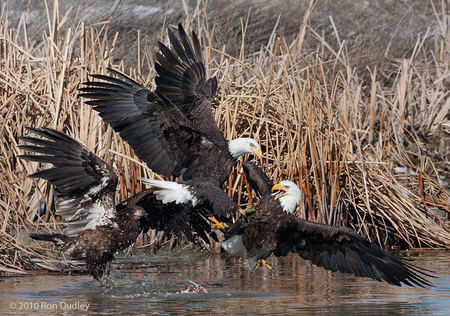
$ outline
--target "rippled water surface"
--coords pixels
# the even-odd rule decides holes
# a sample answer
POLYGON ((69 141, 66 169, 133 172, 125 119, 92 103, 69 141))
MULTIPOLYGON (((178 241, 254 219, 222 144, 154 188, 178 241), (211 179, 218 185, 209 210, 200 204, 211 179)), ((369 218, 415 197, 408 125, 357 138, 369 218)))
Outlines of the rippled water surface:
POLYGON ((331 273, 316 267, 294 255, 283 258, 270 258, 268 262, 274 266, 272 270, 265 268, 253 272, 246 270, 238 260, 224 256, 206 253, 183 254, 176 252, 164 254, 124 257, 118 259, 107 282, 101 283, 83 275, 52 275, 0 276, 0 314, 97 314, 144 314, 163 315, 196 314, 232 314, 237 315, 260 314, 345 314, 372 315, 395 314, 417 314, 450 315, 450 253, 445 251, 410 254, 417 265, 432 270, 437 279, 433 279, 434 288, 396 287, 370 280, 337 273, 331 273), (209 292, 202 294, 181 293, 190 285, 187 278, 204 286, 209 292))

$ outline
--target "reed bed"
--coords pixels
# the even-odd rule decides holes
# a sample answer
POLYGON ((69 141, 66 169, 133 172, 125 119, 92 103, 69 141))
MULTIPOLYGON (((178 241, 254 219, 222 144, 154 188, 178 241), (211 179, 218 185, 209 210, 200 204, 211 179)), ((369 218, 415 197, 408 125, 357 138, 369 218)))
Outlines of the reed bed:
MULTIPOLYGON (((306 12, 296 40, 289 42, 273 33, 268 43, 257 53, 246 55, 245 22, 241 25, 243 32, 240 54, 231 56, 225 47, 214 47, 214 31, 221 26, 208 23, 207 10, 200 1, 194 13, 182 21, 187 29, 195 29, 207 47, 205 54, 209 74, 218 76, 220 84, 214 111, 217 122, 228 139, 244 136, 256 138, 263 147, 264 155, 260 165, 274 180, 291 179, 299 185, 304 194, 298 216, 321 222, 350 226, 381 246, 418 247, 450 247, 448 219, 450 211, 450 195, 439 182, 446 176, 429 158, 448 159, 450 125, 448 83, 450 33, 445 14, 437 14, 436 19, 440 34, 431 49, 424 45, 426 35, 418 39, 410 58, 391 62, 395 67, 387 80, 372 68, 369 82, 363 79, 349 65, 344 41, 337 49, 332 47, 318 34, 307 26, 312 7, 306 12), (303 41, 306 33, 317 37, 317 52, 303 50, 303 41), (441 139, 431 147, 422 145, 427 140, 441 139)), ((27 32, 27 12, 16 29, 9 29, 7 15, 2 9, 0 28, 1 153, 0 174, 0 271, 14 272, 37 268, 56 270, 59 263, 72 264, 64 257, 57 256, 52 248, 45 248, 27 238, 27 232, 42 229, 57 231, 61 229, 60 219, 53 216, 53 196, 51 186, 45 181, 26 177, 43 166, 19 160, 18 138, 26 133, 25 126, 41 127, 46 126, 61 130, 83 143, 115 168, 122 177, 116 194, 118 202, 142 190, 138 178, 156 176, 135 156, 129 146, 104 124, 95 112, 78 98, 77 87, 93 73, 104 73, 107 66, 113 66, 127 73, 146 86, 153 88, 152 48, 137 46, 138 62, 135 68, 125 69, 120 57, 114 55, 116 38, 121 34, 109 34, 108 24, 114 13, 114 6, 109 19, 93 26, 84 25, 81 18, 72 22, 55 1, 53 10, 47 10, 48 27, 41 41, 32 42, 27 32), (142 69, 151 68, 149 73, 142 74, 142 69)), ((238 166, 224 189, 240 204, 254 202, 255 198, 246 186, 245 178, 238 166)), ((173 244, 175 239, 152 231, 137 243, 150 248, 165 242, 173 244)))

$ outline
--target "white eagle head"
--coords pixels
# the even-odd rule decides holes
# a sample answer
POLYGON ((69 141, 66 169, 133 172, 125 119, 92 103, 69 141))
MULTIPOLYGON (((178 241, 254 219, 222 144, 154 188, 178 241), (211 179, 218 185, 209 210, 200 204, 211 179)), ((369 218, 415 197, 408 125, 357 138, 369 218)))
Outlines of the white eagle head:
POLYGON ((228 147, 229 151, 233 158, 238 159, 241 155, 246 154, 253 154, 257 156, 259 158, 261 158, 262 154, 261 148, 258 142, 255 140, 251 138, 238 138, 228 142, 228 147))
POLYGON ((301 201, 302 195, 301 191, 295 183, 291 181, 286 180, 276 184, 272 187, 272 195, 275 199, 279 201, 282 207, 285 212, 293 213, 301 201))

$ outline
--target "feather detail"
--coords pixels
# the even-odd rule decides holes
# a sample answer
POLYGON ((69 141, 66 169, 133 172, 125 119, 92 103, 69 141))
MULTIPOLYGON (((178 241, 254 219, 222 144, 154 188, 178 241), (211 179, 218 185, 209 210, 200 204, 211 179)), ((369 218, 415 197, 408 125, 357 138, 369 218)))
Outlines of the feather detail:
POLYGON ((154 193, 157 199, 161 201, 164 204, 170 203, 183 204, 191 202, 194 207, 197 203, 197 199, 190 191, 188 185, 183 184, 179 184, 175 182, 159 180, 155 180, 143 178, 140 179, 142 183, 150 185, 155 188, 154 193))

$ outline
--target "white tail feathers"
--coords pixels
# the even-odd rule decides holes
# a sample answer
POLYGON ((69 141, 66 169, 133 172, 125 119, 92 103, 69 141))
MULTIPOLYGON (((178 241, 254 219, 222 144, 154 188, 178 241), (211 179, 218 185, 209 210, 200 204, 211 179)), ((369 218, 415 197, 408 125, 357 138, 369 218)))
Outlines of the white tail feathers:
POLYGON ((189 190, 189 186, 168 181, 148 179, 144 178, 140 178, 141 182, 145 184, 149 184, 156 189, 154 192, 155 197, 159 200, 164 204, 174 202, 177 204, 183 204, 191 201, 193 205, 196 205, 197 199, 193 196, 189 190))

